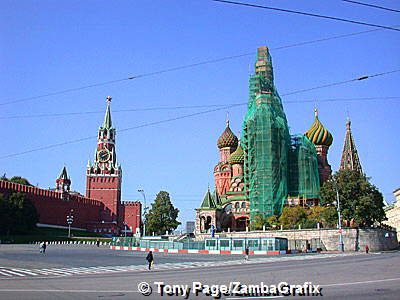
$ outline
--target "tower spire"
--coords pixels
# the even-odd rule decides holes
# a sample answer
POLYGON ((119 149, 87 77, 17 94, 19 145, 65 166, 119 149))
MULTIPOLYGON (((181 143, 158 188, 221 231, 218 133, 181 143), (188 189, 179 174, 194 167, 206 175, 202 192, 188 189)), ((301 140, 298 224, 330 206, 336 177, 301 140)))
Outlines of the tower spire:
POLYGON ((69 192, 70 190, 71 181, 68 176, 65 164, 59 176, 56 180, 56 191, 61 192, 69 192))
POLYGON ((67 180, 69 179, 67 173, 66 167, 65 164, 62 170, 58 179, 62 179, 67 180))
POLYGON ((112 127, 112 122, 111 118, 110 105, 112 99, 109 95, 106 99, 107 103, 107 107, 103 124, 103 128, 107 128, 108 129, 112 127))
POLYGON ((358 154, 352 133, 351 128, 351 122, 349 117, 347 118, 346 127, 346 135, 343 150, 341 159, 340 170, 349 169, 355 170, 362 174, 362 169, 358 154))

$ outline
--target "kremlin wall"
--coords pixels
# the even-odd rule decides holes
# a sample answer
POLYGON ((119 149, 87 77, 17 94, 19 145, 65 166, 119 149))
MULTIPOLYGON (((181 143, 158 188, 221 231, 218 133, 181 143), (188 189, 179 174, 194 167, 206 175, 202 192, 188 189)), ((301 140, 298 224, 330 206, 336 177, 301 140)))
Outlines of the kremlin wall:
POLYGON ((22 192, 33 202, 39 215, 39 224, 43 226, 60 226, 67 227, 67 215, 73 215, 72 227, 106 235, 119 235, 125 230, 130 235, 140 232, 142 207, 140 201, 121 201, 122 166, 117 162, 115 142, 116 130, 112 127, 110 103, 112 98, 107 96, 107 107, 103 124, 99 127, 97 143, 93 163, 88 162, 86 173, 86 196, 70 191, 71 181, 64 166, 60 175, 56 180, 56 188, 47 190, 36 187, 0 180, 0 193, 22 192))
POLYGON ((62 193, 55 191, 42 189, 36 187, 18 184, 6 181, 0 180, 0 193, 20 192, 25 194, 34 204, 39 215, 39 223, 44 224, 62 226, 67 226, 66 221, 66 217, 70 212, 73 209, 74 220, 73 227, 80 228, 86 228, 90 224, 101 222, 100 217, 100 212, 105 209, 102 202, 93 199, 89 199, 79 195, 70 195, 67 193, 62 193))

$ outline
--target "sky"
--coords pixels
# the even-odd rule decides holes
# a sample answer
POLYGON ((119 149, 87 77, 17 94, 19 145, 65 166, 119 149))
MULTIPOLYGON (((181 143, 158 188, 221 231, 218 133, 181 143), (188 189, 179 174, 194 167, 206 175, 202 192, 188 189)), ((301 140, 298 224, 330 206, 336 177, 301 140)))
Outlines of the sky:
MULTIPOLYGON (((246 103, 248 99, 248 80, 254 65, 257 47, 268 46, 272 57, 276 87, 282 98, 291 134, 304 133, 314 121, 314 107, 318 108, 320 121, 332 133, 334 140, 329 150, 328 160, 334 171, 338 170, 345 134, 346 117, 352 120, 352 130, 363 169, 390 203, 394 200, 393 191, 399 187, 399 159, 400 72, 290 95, 284 94, 400 69, 400 32, 386 29, 285 48, 279 47, 377 29, 373 27, 274 11, 233 5, 204 0, 100 1, 52 1, 2 0, 0 4, 0 87, 2 94, 0 101, 0 172, 8 177, 21 176, 42 188, 53 188, 57 177, 65 164, 72 181, 72 189, 85 194, 85 172, 88 159, 93 161, 96 145, 96 133, 104 118, 107 95, 113 98, 111 105, 113 124, 117 131, 117 157, 123 168, 122 200, 143 200, 137 189, 144 189, 148 204, 160 190, 170 192, 172 203, 180 209, 179 221, 195 220, 195 208, 199 207, 209 184, 214 186, 213 167, 218 163, 219 153, 215 142, 223 131, 228 113, 232 130, 239 133, 247 105, 225 108, 231 104, 246 103), (175 70, 170 69, 238 55, 242 56, 175 70), (144 74, 133 80, 117 80, 144 74)), ((302 1, 278 0, 262 1, 248 0, 249 3, 309 12, 387 26, 399 25, 400 13, 348 3, 338 0, 320 1, 316 0, 302 1)), ((400 10, 400 2, 392 0, 378 1, 366 0, 364 2, 400 10)))

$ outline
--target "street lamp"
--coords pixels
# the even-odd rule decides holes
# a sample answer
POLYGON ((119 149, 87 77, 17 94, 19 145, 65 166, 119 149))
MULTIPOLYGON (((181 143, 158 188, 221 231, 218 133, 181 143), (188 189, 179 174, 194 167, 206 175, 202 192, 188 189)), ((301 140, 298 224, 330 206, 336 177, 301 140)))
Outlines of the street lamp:
POLYGON ((144 200, 143 215, 143 236, 146 236, 146 224, 144 219, 146 214, 147 208, 146 204, 146 200, 145 193, 143 189, 138 189, 138 192, 142 194, 144 200))
POLYGON ((124 226, 124 231, 125 235, 124 235, 126 239, 127 235, 126 231, 127 229, 127 223, 125 222, 123 222, 124 226))
POLYGON ((339 194, 338 189, 337 183, 335 179, 333 177, 333 183, 335 187, 336 193, 337 210, 338 214, 338 220, 339 238, 339 251, 344 252, 344 245, 342 231, 341 221, 340 202, 339 194))
POLYGON ((67 215, 67 222, 69 227, 68 230, 68 238, 72 237, 71 236, 71 224, 73 223, 74 219, 73 213, 73 209, 71 209, 69 215, 67 215))

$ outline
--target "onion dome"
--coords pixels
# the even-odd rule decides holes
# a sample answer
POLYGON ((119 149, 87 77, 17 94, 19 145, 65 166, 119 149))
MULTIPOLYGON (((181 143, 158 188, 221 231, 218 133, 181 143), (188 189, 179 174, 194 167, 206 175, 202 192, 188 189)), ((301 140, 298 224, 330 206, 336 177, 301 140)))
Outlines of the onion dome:
POLYGON ((231 130, 229 126, 229 120, 227 120, 226 123, 227 125, 224 131, 220 137, 218 138, 217 145, 219 149, 223 148, 228 147, 236 148, 238 144, 238 139, 231 130))
POLYGON ((316 145, 330 146, 332 144, 333 140, 332 134, 325 128, 319 120, 318 117, 318 111, 319 110, 315 109, 315 118, 314 122, 310 128, 305 134, 310 140, 312 142, 316 145))
POLYGON ((237 148, 231 155, 228 161, 229 161, 229 163, 233 165, 236 164, 244 164, 244 152, 240 144, 240 140, 239 140, 237 148))

